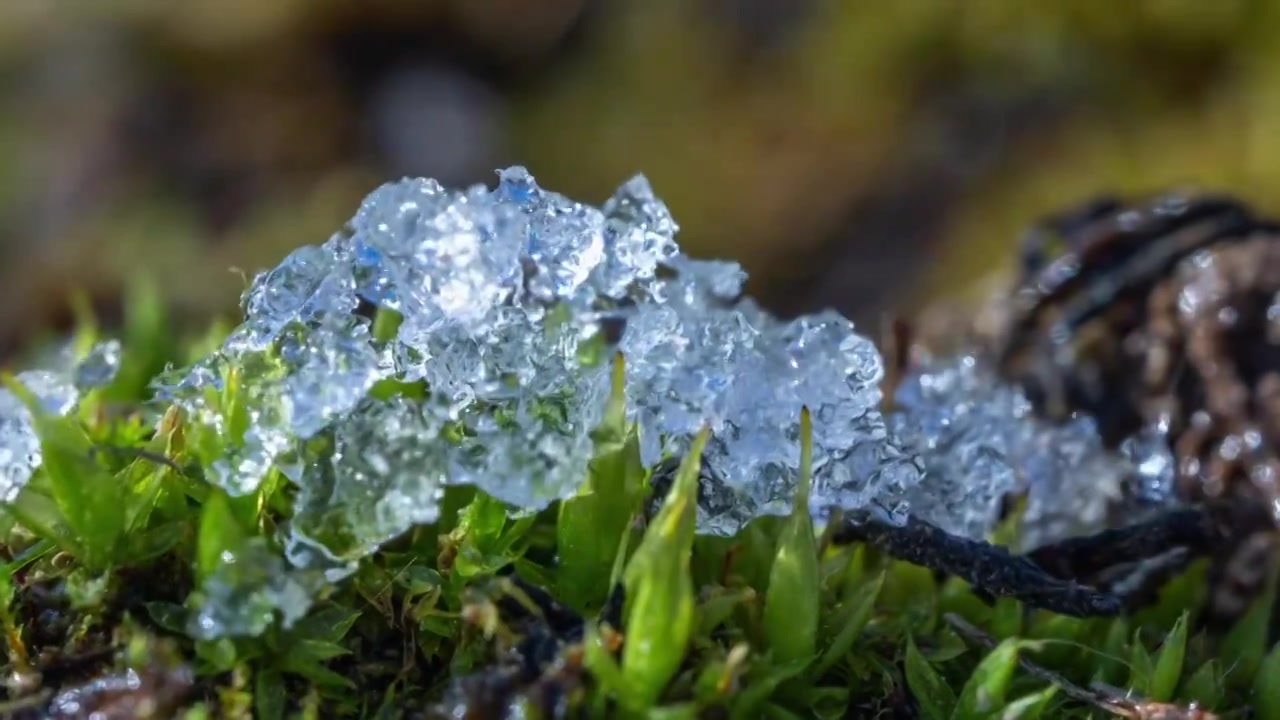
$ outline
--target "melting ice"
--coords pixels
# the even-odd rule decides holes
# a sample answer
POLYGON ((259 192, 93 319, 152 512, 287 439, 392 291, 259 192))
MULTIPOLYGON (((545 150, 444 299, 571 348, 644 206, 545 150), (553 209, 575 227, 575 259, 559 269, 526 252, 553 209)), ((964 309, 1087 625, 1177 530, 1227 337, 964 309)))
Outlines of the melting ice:
POLYGON ((197 421, 218 428, 226 421, 208 400, 226 379, 225 367, 242 367, 249 422, 242 442, 210 468, 211 479, 233 494, 251 493, 274 466, 299 486, 298 512, 287 540, 290 558, 300 567, 350 564, 412 525, 435 520, 444 487, 475 485, 521 512, 537 510, 579 488, 593 449, 589 433, 599 421, 608 389, 608 353, 619 349, 627 359, 627 405, 640 430, 645 464, 682 451, 705 423, 714 431, 704 460, 709 480, 699 513, 700 532, 729 535, 758 515, 789 513, 799 459, 799 412, 806 404, 814 414, 815 478, 812 511, 880 504, 892 512, 909 512, 959 534, 978 538, 990 529, 1004 494, 1021 486, 1064 489, 1031 492, 1027 517, 1055 536, 1102 512, 1106 494, 1084 493, 1085 505, 1057 501, 1075 482, 1124 473, 1124 459, 1103 453, 1087 420, 1051 432, 1029 421, 1025 399, 986 382, 970 360, 923 370, 902 386, 901 411, 887 418, 878 412, 883 365, 873 343, 833 311, 779 321, 742 296, 746 275, 736 263, 696 260, 679 252, 676 221, 640 175, 626 183, 598 209, 541 188, 522 167, 500 171, 497 188, 447 189, 431 179, 408 179, 383 185, 368 196, 345 228, 320 246, 303 247, 255 279, 243 298, 246 320, 216 354, 161 386, 161 396, 185 407, 197 421), (377 382, 422 382, 429 391, 423 399, 378 400, 369 393, 377 382), (395 310, 401 323, 386 341, 375 339, 368 307, 395 310), (1024 484, 1015 470, 1038 479, 1024 484))
POLYGON ((181 375, 170 375, 159 385, 160 397, 183 406, 194 420, 226 433, 226 419, 212 399, 238 366, 249 420, 242 441, 209 468, 210 479, 233 494, 251 493, 275 466, 299 486, 298 513, 287 542, 295 565, 350 563, 415 523, 434 521, 443 487, 474 484, 519 511, 534 511, 575 492, 584 478, 608 390, 608 354, 618 348, 627 358, 627 401, 641 434, 646 464, 683 449, 704 423, 715 432, 705 462, 720 484, 707 494, 699 521, 702 533, 731 534, 756 515, 788 512, 799 459, 798 413, 807 404, 816 416, 814 509, 878 500, 899 510, 922 475, 920 463, 893 444, 877 408, 883 372, 878 352, 845 318, 827 312, 783 323, 741 297, 746 275, 737 264, 684 257, 675 241, 678 225, 642 176, 630 180, 598 209, 540 188, 524 168, 501 170, 497 189, 448 190, 433 180, 409 179, 383 185, 367 197, 346 227, 322 245, 300 248, 273 270, 258 275, 243 298, 246 319, 220 350, 181 375), (378 400, 369 391, 382 380, 424 383, 424 399, 378 400), (386 342, 375 338, 367 307, 396 311, 400 325, 386 342))
MULTIPOLYGON (((76 358, 70 345, 59 350, 45 369, 29 369, 16 374, 15 380, 36 397, 45 412, 64 416, 76 408, 83 393, 110 384, 119 368, 121 348, 117 340, 109 340, 95 344, 82 358, 76 358)), ((13 503, 42 461, 40 442, 36 435, 33 419, 27 407, 8 388, 0 388, 0 503, 13 503)))
POLYGON ((1152 510, 1171 500, 1174 462, 1167 440, 1153 431, 1145 431, 1127 440, 1116 453, 1105 448, 1091 418, 1080 416, 1058 425, 1036 419, 1029 401, 1020 390, 997 380, 991 368, 975 355, 961 354, 946 359, 928 360, 899 384, 895 398, 898 410, 890 416, 890 423, 903 445, 923 459, 929 479, 910 496, 913 511, 953 534, 982 538, 999 518, 1002 498, 1011 493, 1024 494, 1026 501, 1018 542, 1025 549, 1134 520, 1134 514, 1152 510), (1123 511, 1128 518, 1114 517, 1123 511))

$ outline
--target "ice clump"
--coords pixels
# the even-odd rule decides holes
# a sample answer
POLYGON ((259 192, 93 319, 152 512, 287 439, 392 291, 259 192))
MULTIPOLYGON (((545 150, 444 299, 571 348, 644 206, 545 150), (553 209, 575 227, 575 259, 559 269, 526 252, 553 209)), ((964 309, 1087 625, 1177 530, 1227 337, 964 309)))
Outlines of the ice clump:
POLYGON ((322 574, 293 569, 260 538, 253 538, 236 552, 224 551, 218 559, 218 565, 200 587, 202 601, 187 621, 187 630, 195 638, 210 640, 228 637, 260 636, 279 617, 282 626, 287 628, 306 615, 324 580, 322 574))
POLYGON ((435 521, 439 514, 439 505, 447 479, 450 447, 439 439, 446 418, 404 398, 397 398, 387 401, 369 401, 356 412, 338 422, 332 434, 333 451, 306 469, 294 507, 293 531, 287 551, 296 566, 310 566, 350 562, 368 554, 406 528, 435 521))
MULTIPOLYGON (((114 378, 120 363, 120 343, 114 339, 94 344, 82 358, 77 359, 69 345, 55 354, 47 369, 29 369, 16 374, 15 380, 33 394, 45 412, 63 416, 76 409, 83 393, 109 384, 114 378)), ((33 419, 27 407, 8 388, 0 388, 0 503, 12 503, 42 463, 42 454, 33 419)))
POLYGON ((1080 416, 1058 425, 1037 419, 1027 398, 1019 389, 999 381, 989 365, 976 355, 963 353, 943 359, 928 359, 902 380, 895 393, 896 411, 890 414, 890 424, 909 450, 922 458, 929 474, 921 492, 908 494, 914 513, 952 533, 981 538, 998 522, 1003 497, 1012 493, 1025 494, 1026 502, 1019 542, 1026 549, 1115 525, 1117 512, 1140 511, 1170 500, 1173 460, 1167 442, 1144 433, 1126 441, 1118 453, 1106 450, 1091 418, 1080 416))
POLYGON ((349 564, 409 527, 435 519, 440 493, 449 485, 474 485, 520 512, 535 511, 575 492, 583 480, 609 387, 607 356, 616 348, 626 355, 628 410, 640 427, 646 463, 683 450, 704 423, 715 432, 705 462, 720 483, 707 494, 698 526, 704 533, 731 534, 756 515, 789 512, 799 458, 799 413, 807 404, 816 416, 814 508, 881 501, 903 511, 905 493, 922 479, 919 463, 895 446, 877 408, 883 368, 873 344, 834 312, 781 322, 741 297, 746 275, 736 263, 695 260, 682 255, 675 238, 679 226, 642 176, 631 179, 598 209, 541 188, 523 167, 500 170, 498 187, 448 190, 432 179, 408 179, 383 185, 368 195, 346 227, 322 245, 298 249, 273 270, 258 275, 243 297, 246 320, 216 353, 183 374, 170 374, 159 383, 160 398, 177 403, 197 422, 223 435, 244 433, 210 469, 211 480, 235 495, 254 491, 274 466, 299 486, 299 511, 286 542, 295 566, 349 564), (237 429, 217 400, 231 377, 230 368, 244 368, 237 380, 247 422, 237 429), (424 384, 424 398, 389 401, 369 393, 380 381, 424 384), (399 322, 390 336, 374 337, 369 308, 395 310, 399 322))

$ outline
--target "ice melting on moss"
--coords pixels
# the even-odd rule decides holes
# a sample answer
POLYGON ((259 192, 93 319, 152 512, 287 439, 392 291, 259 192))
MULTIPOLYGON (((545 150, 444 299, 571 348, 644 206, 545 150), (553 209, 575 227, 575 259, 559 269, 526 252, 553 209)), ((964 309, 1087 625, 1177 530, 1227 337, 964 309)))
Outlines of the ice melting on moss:
MULTIPOLYGON (((114 378, 120 364, 120 343, 114 339, 94 344, 82 358, 77 359, 69 345, 57 353, 47 369, 29 369, 16 374, 15 380, 35 396, 46 412, 63 415, 71 412, 77 407, 83 393, 109 384, 114 378)), ((26 406, 8 389, 0 387, 0 503, 12 503, 42 462, 40 442, 36 435, 33 420, 26 406)))
POLYGON ((798 420, 802 404, 812 408, 816 422, 814 507, 858 505, 876 499, 902 510, 906 491, 920 481, 919 465, 893 446, 877 409, 882 366, 873 345, 833 312, 782 323, 740 297, 746 274, 734 263, 697 261, 682 255, 674 237, 679 227, 643 177, 632 178, 598 209, 545 190, 521 167, 501 171, 497 189, 447 190, 433 180, 409 179, 384 185, 368 196, 346 228, 323 245, 298 249, 272 271, 259 274, 243 298, 246 320, 218 352, 186 373, 161 382, 161 396, 185 407, 196 421, 233 440, 211 466, 210 479, 235 495, 253 491, 274 464, 299 486, 299 505, 287 544, 295 564, 351 562, 412 525, 434 520, 443 487, 473 484, 519 511, 535 511, 574 492, 583 480, 608 390, 607 356, 614 347, 626 354, 628 409, 640 426, 646 463, 682 449, 705 422, 715 431, 706 464, 722 482, 701 509, 701 531, 729 534, 756 515, 788 512, 799 457, 798 420), (425 386, 424 399, 381 400, 368 392, 377 382, 391 379, 425 386), (374 339, 366 307, 395 311, 400 322, 390 341, 374 339), (238 367, 243 428, 220 402, 232 367, 238 367))
MULTIPOLYGON (((271 578, 339 577, 381 545, 414 525, 437 520, 442 494, 451 484, 476 486, 519 513, 536 511, 575 492, 584 480, 609 387, 609 354, 618 349, 626 358, 627 413, 640 429, 642 459, 648 465, 686 450, 701 426, 711 426, 697 525, 701 533, 731 535, 756 516, 789 513, 798 468, 800 410, 807 405, 814 417, 814 478, 809 509, 820 517, 830 509, 875 507, 890 519, 909 512, 957 534, 981 538, 996 521, 1002 496, 1023 484, 1014 467, 1031 475, 1030 516, 1045 533, 1097 514, 1095 493, 1064 505, 1064 492, 1117 470, 1121 462, 1101 452, 1086 422, 1050 431, 1028 421, 1025 400, 986 381, 970 359, 927 369, 907 381, 898 397, 905 410, 886 419, 879 410, 883 363, 873 344, 837 313, 824 312, 783 322, 742 297, 746 275, 736 263, 692 259, 682 254, 675 239, 679 226, 642 176, 630 180, 598 209, 542 189, 523 168, 503 169, 496 189, 447 190, 433 180, 409 179, 384 185, 369 195, 345 228, 322 245, 297 249, 276 268, 257 276, 243 298, 246 320, 216 353, 183 374, 162 379, 159 392, 223 440, 209 460, 208 478, 234 495, 253 492, 274 466, 298 486, 296 506, 284 543, 292 572, 271 572, 271 578), (370 391, 388 379, 408 384, 404 395, 370 391), (372 325, 375 312, 394 312, 399 323, 372 325)), ((256 631, 272 607, 287 601, 295 618, 304 606, 296 587, 274 588, 258 575, 258 582, 215 582, 203 615, 208 633, 256 631), (229 605, 238 592, 256 599, 237 609, 229 605)))
POLYGON ((315 573, 293 570, 260 538, 253 538, 237 553, 223 552, 217 567, 201 586, 202 601, 189 619, 186 630, 194 637, 204 639, 261 635, 279 616, 281 624, 286 628, 302 618, 310 608, 314 596, 322 584, 323 578, 315 573))
MULTIPOLYGON (((245 320, 215 352, 186 370, 166 372, 155 384, 157 398, 186 410, 188 447, 204 465, 207 479, 235 496, 255 492, 274 467, 298 487, 281 558, 266 541, 229 556, 203 586, 191 631, 206 638, 259 634, 278 616, 286 626, 306 613, 316 590, 413 525, 438 520, 443 492, 451 485, 476 486, 520 513, 536 511, 575 492, 583 482, 609 389, 609 355, 617 349, 626 357, 627 412, 639 428, 645 464, 686 451, 702 426, 713 430, 703 462, 707 480, 699 499, 698 531, 728 536, 759 515, 789 513, 798 469, 801 407, 813 413, 814 476, 809 510, 872 508, 891 521, 908 512, 957 534, 981 538, 996 522, 1002 496, 1015 489, 1028 489, 1030 537, 1060 536, 1102 521, 1112 480, 1137 465, 1148 496, 1164 493, 1169 469, 1157 443, 1141 437, 1125 447, 1126 458, 1103 452, 1087 420, 1052 429, 1031 421, 1025 398, 991 380, 977 361, 964 356, 924 367, 900 386, 899 411, 886 418, 879 409, 883 364, 873 344, 833 311, 780 321, 742 296, 746 275, 736 263, 689 259, 676 244, 677 223, 643 177, 632 178, 598 209, 542 189, 522 167, 502 170, 497 188, 446 189, 433 180, 409 179, 383 185, 368 196, 345 228, 321 245, 302 247, 254 279, 242 298, 245 320), (392 322, 373 323, 377 313, 393 313, 392 322)), ((14 397, 0 392, 0 499, 11 501, 41 459, 29 418, 14 397)), ((118 345, 99 346, 74 369, 20 376, 55 412, 69 412, 83 389, 108 382, 120 357, 118 345)))
POLYGON ((386 402, 370 401, 337 424, 332 435, 332 451, 318 458, 303 475, 292 524, 294 529, 286 551, 294 564, 302 567, 344 563, 360 559, 413 524, 424 524, 436 521, 448 472, 450 445, 439 438, 445 424, 439 415, 412 401, 398 398, 386 402))

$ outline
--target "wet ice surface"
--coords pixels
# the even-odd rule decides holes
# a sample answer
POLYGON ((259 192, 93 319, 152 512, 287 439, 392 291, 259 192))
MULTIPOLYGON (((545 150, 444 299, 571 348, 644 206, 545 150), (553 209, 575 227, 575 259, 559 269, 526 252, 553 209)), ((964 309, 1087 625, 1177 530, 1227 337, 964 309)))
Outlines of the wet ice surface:
POLYGON ((1001 498, 1009 493, 1025 493, 1026 502, 1018 543, 1025 549, 1121 524, 1171 501, 1174 463, 1167 441, 1152 430, 1128 439, 1117 452, 1109 452, 1103 445, 1092 420, 1082 416, 1058 425, 1038 420, 1022 391, 997 381, 992 371, 973 355, 929 361, 904 379, 895 396, 899 410, 890 416, 890 424, 907 448, 921 457, 928 471, 928 479, 910 497, 912 511, 954 534, 982 538, 999 519, 1001 498))
MULTIPOLYGON (((36 397, 44 411, 52 414, 65 415, 75 409, 83 393, 110 383, 119 367, 120 359, 119 341, 109 340, 93 345, 82 359, 73 357, 70 346, 62 349, 49 361, 47 369, 31 369, 16 373, 15 380, 36 397)), ((31 413, 19 398, 6 388, 0 388, 0 503, 13 503, 43 460, 31 413)))
POLYGON ((188 621, 187 630, 194 638, 211 639, 260 635, 277 620, 286 628, 307 614, 317 592, 322 588, 324 577, 318 573, 293 569, 260 538, 254 538, 237 552, 225 552, 220 556, 218 566, 200 588, 201 602, 188 621))
POLYGON ((882 366, 874 346, 834 312, 781 322, 740 297, 746 274, 734 263, 692 260, 678 250, 675 221, 641 176, 628 181, 598 209, 540 188, 523 168, 502 170, 496 189, 447 190, 433 180, 413 179, 383 185, 368 196, 345 228, 320 246, 304 246, 255 279, 243 298, 245 321, 217 352, 191 368, 160 379, 158 397, 185 407, 191 420, 232 439, 206 470, 208 479, 236 496, 254 491, 274 467, 297 486, 296 512, 283 539, 290 568, 263 575, 234 575, 210 581, 198 627, 205 635, 255 633, 269 607, 301 597, 289 583, 317 570, 339 579, 360 559, 412 526, 437 520, 442 492, 450 485, 474 485, 519 512, 534 512, 578 490, 594 449, 590 432, 599 424, 609 390, 609 355, 619 349, 626 356, 628 412, 639 425, 645 464, 684 450, 704 423, 714 431, 704 462, 716 480, 700 505, 699 530, 731 535, 756 516, 789 512, 799 460, 800 407, 808 404, 816 420, 814 510, 879 501, 903 511, 906 492, 922 479, 919 463, 895 446, 877 409, 882 366), (369 391, 381 380, 424 383, 426 397, 382 399, 369 391), (363 306, 393 309, 401 319, 393 337, 379 342, 363 306), (243 428, 236 427, 218 398, 229 381, 238 382, 245 412, 243 428))
POLYGON ((810 509, 821 521, 830 509, 874 507, 890 521, 908 512, 959 535, 982 538, 997 521, 1002 497, 1026 488, 1030 543, 1092 529, 1102 522, 1129 464, 1102 451, 1088 420, 1053 429, 1032 422, 1025 398, 990 381, 973 361, 962 358, 922 369, 899 389, 901 411, 885 418, 879 410, 882 361, 871 341, 833 311, 779 321, 742 296, 746 275, 736 263, 692 259, 678 250, 676 222, 642 177, 631 179, 598 209, 540 188, 522 168, 503 170, 497 187, 449 191, 431 179, 390 182, 369 194, 345 229, 322 245, 299 248, 274 269, 258 275, 244 296, 245 321, 213 356, 160 384, 160 396, 186 408, 193 419, 225 434, 236 433, 216 401, 231 368, 238 368, 248 427, 208 469, 208 478, 234 495, 254 491, 274 466, 297 485, 296 511, 284 539, 288 565, 248 576, 233 563, 205 589, 206 607, 196 624, 205 635, 255 633, 274 606, 298 616, 310 572, 340 578, 359 560, 415 524, 435 522, 447 486, 474 485, 519 512, 533 512, 575 492, 583 481, 608 391, 608 356, 616 349, 625 356, 627 408, 640 430, 642 459, 647 466, 685 451, 701 426, 711 426, 697 526, 703 534, 731 535, 760 515, 789 513, 799 461, 799 417, 804 405, 813 412, 815 474, 810 509), (378 341, 363 306, 394 309, 401 319, 392 337, 378 341), (369 391, 382 380, 424 383, 425 396, 384 398, 369 391))
POLYGON ((295 565, 303 567, 356 561, 412 525, 434 522, 439 516, 439 505, 447 479, 450 447, 439 440, 443 419, 416 403, 399 398, 386 402, 369 402, 335 426, 332 452, 312 465, 301 478, 287 553, 295 565))
POLYGON ((789 512, 799 458, 799 413, 808 404, 816 417, 814 507, 862 504, 874 498, 900 508, 905 490, 920 482, 919 464, 893 446, 877 408, 882 367, 874 346, 834 312, 781 323, 747 301, 736 303, 746 274, 734 263, 697 261, 679 253, 676 222, 642 177, 631 179, 598 209, 541 189, 523 168, 502 170, 498 187, 449 191, 430 179, 386 183, 368 196, 344 230, 321 246, 303 247, 254 281, 244 297, 245 322, 213 357, 161 384, 161 396, 184 406, 197 421, 225 431, 227 422, 207 391, 221 389, 228 367, 240 367, 249 420, 244 439, 210 469, 210 479, 235 495, 254 491, 272 467, 280 467, 299 487, 299 512, 286 543, 297 566, 350 563, 414 524, 435 520, 440 494, 449 485, 475 485, 519 511, 535 511, 578 490, 593 450, 590 432, 599 423, 608 392, 608 355, 615 348, 627 357, 627 401, 641 432, 645 463, 682 451, 704 423, 714 432, 705 462, 724 481, 708 495, 699 520, 703 533, 731 534, 759 514, 789 512), (375 342, 369 320, 355 312, 362 303, 396 310, 402 319, 393 340, 375 342), (413 401, 372 399, 368 390, 384 379, 425 382, 429 397, 413 401))

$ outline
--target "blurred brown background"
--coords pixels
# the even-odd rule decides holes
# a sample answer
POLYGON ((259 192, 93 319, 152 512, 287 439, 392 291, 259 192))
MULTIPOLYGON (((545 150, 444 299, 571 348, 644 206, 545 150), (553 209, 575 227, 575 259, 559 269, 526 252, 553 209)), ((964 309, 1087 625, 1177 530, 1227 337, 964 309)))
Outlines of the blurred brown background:
POLYGON ((545 186, 597 203, 636 171, 646 173, 682 225, 681 243, 691 254, 735 257, 752 273, 753 291, 782 314, 836 306, 865 327, 890 310, 910 310, 926 298, 957 292, 1005 262, 1023 227, 1043 213, 1103 191, 1148 192, 1176 186, 1231 190, 1280 212, 1280 3, 1261 0, 1052 1, 646 0, 3 0, 0 4, 0 356, 6 356, 36 329, 66 322, 68 292, 86 289, 109 322, 123 288, 140 274, 154 277, 176 311, 192 319, 235 310, 245 272, 274 264, 294 246, 326 240, 377 183, 404 175, 428 175, 453 184, 494 181, 494 168, 525 163, 545 186))

